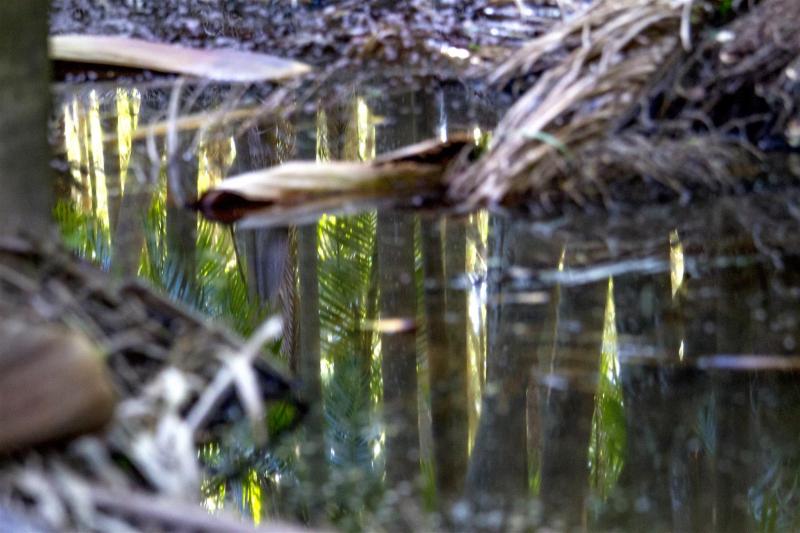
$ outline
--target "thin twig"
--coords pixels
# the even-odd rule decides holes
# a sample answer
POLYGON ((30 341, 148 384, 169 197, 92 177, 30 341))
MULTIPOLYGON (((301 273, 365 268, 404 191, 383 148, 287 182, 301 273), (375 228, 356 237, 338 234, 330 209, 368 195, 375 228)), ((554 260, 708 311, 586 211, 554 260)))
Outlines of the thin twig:
MULTIPOLYGON (((229 389, 235 382, 235 374, 229 366, 226 365, 219 369, 214 379, 204 391, 187 416, 186 421, 193 433, 197 432, 205 423, 220 403, 229 389)), ((271 317, 262 324, 234 357, 250 364, 260 352, 264 343, 278 338, 282 331, 282 323, 280 317, 271 317)))

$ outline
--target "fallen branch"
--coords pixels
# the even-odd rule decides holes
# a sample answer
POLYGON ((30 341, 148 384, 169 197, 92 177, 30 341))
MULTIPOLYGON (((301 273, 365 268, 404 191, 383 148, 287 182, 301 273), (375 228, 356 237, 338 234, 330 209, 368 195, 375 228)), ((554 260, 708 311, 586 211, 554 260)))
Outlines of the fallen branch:
POLYGON ((205 192, 193 206, 211 219, 229 222, 257 213, 263 223, 264 214, 279 214, 283 219, 290 218, 295 222, 300 216, 350 204, 383 199, 394 199, 408 203, 409 199, 432 195, 438 199, 442 197, 444 172, 450 163, 463 152, 470 150, 475 140, 469 135, 454 135, 446 142, 429 140, 386 154, 370 162, 309 162, 297 161, 228 178, 205 192))

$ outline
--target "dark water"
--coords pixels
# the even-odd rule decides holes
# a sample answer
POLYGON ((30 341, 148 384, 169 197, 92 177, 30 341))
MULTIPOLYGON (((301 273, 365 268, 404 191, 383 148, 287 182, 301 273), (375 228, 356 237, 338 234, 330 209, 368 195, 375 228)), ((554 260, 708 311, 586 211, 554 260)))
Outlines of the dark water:
MULTIPOLYGON (((174 297, 247 334, 268 314, 282 313, 286 334, 276 354, 301 380, 312 407, 301 428, 280 437, 268 451, 256 449, 245 431, 232 430, 202 450, 209 471, 202 496, 209 510, 232 507, 257 522, 280 516, 348 530, 563 531, 792 531, 800 528, 800 318, 799 191, 760 193, 684 206, 649 206, 610 212, 577 212, 535 222, 509 213, 481 212, 459 217, 430 213, 369 211, 349 216, 326 214, 313 224, 247 229, 210 224, 178 206, 225 176, 294 159, 369 159, 380 153, 424 139, 466 131, 484 136, 502 110, 463 85, 388 91, 373 87, 353 88, 350 100, 304 103, 294 119, 253 119, 247 111, 229 124, 191 124, 173 135, 137 138, 144 125, 166 119, 173 92, 168 84, 135 88, 101 84, 61 87, 53 133, 55 146, 66 146, 63 173, 76 187, 64 188, 57 212, 66 240, 82 254, 115 272, 142 276, 174 297)), ((223 106, 238 108, 258 105, 258 95, 228 87, 186 87, 173 106, 184 116, 223 106)))

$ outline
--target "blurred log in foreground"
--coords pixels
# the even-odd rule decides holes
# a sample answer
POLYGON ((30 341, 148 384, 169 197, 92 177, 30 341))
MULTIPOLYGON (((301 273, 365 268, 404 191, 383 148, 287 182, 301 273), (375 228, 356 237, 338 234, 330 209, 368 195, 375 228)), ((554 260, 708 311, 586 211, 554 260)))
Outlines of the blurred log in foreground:
POLYGON ((82 333, 53 325, 34 325, 8 320, 0 324, 0 454, 21 450, 29 447, 79 435, 99 429, 110 420, 115 404, 115 397, 111 381, 98 348, 82 333))

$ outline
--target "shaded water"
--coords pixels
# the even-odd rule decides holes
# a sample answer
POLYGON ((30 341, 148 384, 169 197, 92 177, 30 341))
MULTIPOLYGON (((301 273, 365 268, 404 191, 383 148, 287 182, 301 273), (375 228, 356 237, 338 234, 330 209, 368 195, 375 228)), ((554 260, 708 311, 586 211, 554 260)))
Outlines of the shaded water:
POLYGON ((268 314, 282 313, 286 335, 274 354, 299 376, 312 407, 301 428, 284 435, 267 450, 256 450, 246 432, 236 426, 202 450, 209 472, 202 495, 208 509, 235 508, 256 522, 279 516, 332 524, 345 530, 496 530, 753 531, 796 530, 800 525, 797 489, 800 478, 800 432, 798 223, 800 192, 759 193, 689 206, 657 206, 607 212, 576 212, 537 222, 507 213, 482 212, 460 217, 431 213, 370 211, 350 216, 327 214, 311 225, 249 229, 224 227, 203 221, 178 206, 224 176, 293 159, 370 159, 379 153, 428 138, 466 131, 479 135, 490 129, 500 110, 465 87, 452 84, 422 91, 356 87, 349 101, 307 104, 293 120, 251 120, 251 111, 240 112, 235 122, 207 128, 186 122, 186 130, 139 137, 146 123, 166 119, 171 101, 181 117, 238 101, 236 108, 257 106, 259 95, 227 87, 187 87, 178 98, 169 85, 128 87, 98 84, 60 87, 53 143, 64 148, 62 172, 78 187, 63 190, 57 213, 66 240, 79 252, 118 274, 142 276, 174 297, 247 334, 268 314))

